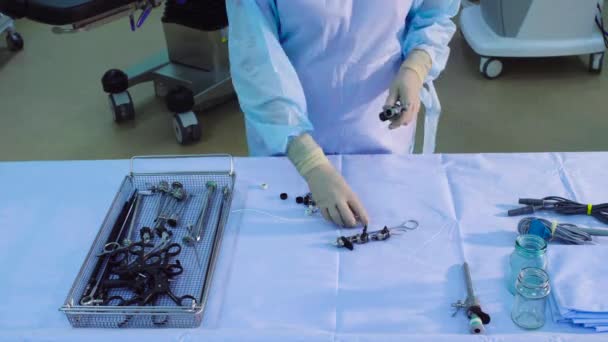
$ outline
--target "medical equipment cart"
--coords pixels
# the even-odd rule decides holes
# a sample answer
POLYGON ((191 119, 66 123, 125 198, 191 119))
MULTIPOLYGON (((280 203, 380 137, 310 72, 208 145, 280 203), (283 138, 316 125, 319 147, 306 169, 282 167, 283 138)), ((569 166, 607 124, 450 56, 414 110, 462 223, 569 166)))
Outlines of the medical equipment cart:
POLYGON ((523 58, 589 55, 589 70, 594 73, 601 73, 607 43, 601 28, 601 4, 596 0, 482 0, 477 4, 470 4, 462 9, 460 20, 460 29, 466 41, 481 58, 479 70, 487 79, 499 78, 503 71, 502 58, 523 58))
MULTIPOLYGON (((162 21, 167 49, 126 70, 110 69, 102 77, 103 90, 108 94, 110 108, 115 122, 120 123, 135 119, 135 106, 128 89, 140 83, 154 82, 156 96, 165 98, 168 110, 173 113, 173 127, 177 141, 182 145, 200 141, 202 133, 202 128, 193 110, 203 110, 222 103, 235 97, 229 70, 227 35, 228 23, 225 0, 194 1, 190 0, 165 0, 162 21)), ((59 34, 67 34, 86 31, 118 19, 129 18, 127 26, 134 31, 141 27, 150 16, 151 11, 163 6, 163 0, 74 0, 68 1, 46 0, 0 0, 0 10, 14 18, 26 18, 53 26, 52 32, 59 34)))

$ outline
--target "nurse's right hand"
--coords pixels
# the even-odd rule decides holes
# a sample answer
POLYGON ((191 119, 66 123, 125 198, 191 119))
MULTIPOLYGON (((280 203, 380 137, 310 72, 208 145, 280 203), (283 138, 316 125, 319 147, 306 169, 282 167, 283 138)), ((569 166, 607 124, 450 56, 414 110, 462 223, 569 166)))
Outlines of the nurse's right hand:
POLYGON ((364 225, 368 225, 368 218, 367 213, 361 202, 357 196, 351 189, 344 179, 329 162, 318 166, 309 171, 307 174, 303 175, 308 184, 314 200, 317 206, 325 219, 342 227, 356 227, 359 221, 364 225))
POLYGON ((359 221, 364 225, 368 225, 368 215, 360 200, 329 161, 319 146, 309 134, 302 134, 291 141, 288 147, 287 155, 298 171, 307 182, 315 202, 325 219, 342 227, 355 227, 359 221))

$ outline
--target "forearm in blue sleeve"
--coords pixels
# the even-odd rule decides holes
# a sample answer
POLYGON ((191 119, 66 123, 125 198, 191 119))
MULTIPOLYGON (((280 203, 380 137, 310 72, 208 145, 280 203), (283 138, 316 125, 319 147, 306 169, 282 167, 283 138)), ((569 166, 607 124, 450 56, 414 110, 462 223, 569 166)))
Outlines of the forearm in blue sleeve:
POLYGON ((312 126, 307 115, 306 99, 296 71, 280 45, 277 19, 261 9, 260 0, 227 0, 227 7, 229 22, 229 51, 232 79, 245 118, 249 147, 251 155, 285 155, 290 139, 312 130, 312 126))
POLYGON ((406 59, 413 50, 422 50, 428 53, 432 61, 432 66, 428 75, 427 79, 435 80, 445 68, 450 53, 450 49, 448 45, 456 30, 456 26, 452 19, 457 14, 460 7, 460 0, 414 0, 414 4, 406 20, 406 29, 404 35, 403 52, 406 59))

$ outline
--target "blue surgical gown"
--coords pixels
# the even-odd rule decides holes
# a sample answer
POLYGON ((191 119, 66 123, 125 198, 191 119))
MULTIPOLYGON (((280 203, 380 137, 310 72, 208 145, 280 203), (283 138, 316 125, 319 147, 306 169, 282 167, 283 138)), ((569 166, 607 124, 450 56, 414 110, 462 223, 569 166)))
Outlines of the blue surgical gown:
POLYGON ((387 97, 389 87, 404 59, 415 49, 425 50, 432 58, 432 66, 427 81, 435 79, 445 67, 450 52, 448 45, 456 29, 451 17, 456 15, 460 6, 459 0, 227 0, 229 24, 229 50, 233 82, 245 119, 247 138, 250 154, 255 156, 278 155, 285 154, 290 139, 304 133, 310 133, 327 154, 349 154, 408 153, 413 143, 415 124, 391 131, 377 118, 387 97))

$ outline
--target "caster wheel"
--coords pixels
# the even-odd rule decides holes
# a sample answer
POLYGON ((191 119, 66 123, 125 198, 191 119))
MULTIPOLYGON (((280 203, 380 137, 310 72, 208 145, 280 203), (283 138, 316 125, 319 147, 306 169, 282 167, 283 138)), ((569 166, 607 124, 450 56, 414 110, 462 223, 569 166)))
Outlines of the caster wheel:
POLYGON ((133 102, 130 94, 128 91, 122 93, 109 95, 110 108, 113 114, 114 120, 117 123, 133 120, 135 117, 135 111, 133 102))
POLYGON ((6 42, 8 47, 10 51, 14 51, 14 52, 22 50, 24 47, 24 41, 21 35, 17 32, 8 32, 6 36, 6 42))
POLYGON ((179 86, 169 91, 166 97, 166 101, 167 107, 170 112, 177 113, 186 113, 192 111, 195 105, 194 93, 190 89, 183 86, 179 86))
POLYGON ((590 55, 589 64, 589 71, 592 73, 599 74, 602 72, 605 53, 598 53, 596 54, 592 54, 590 55))
POLYGON ((173 120, 174 131, 179 144, 184 145, 190 144, 201 140, 201 127, 197 120, 196 115, 192 112, 185 113, 175 114, 173 120))
POLYGON ((481 57, 480 69, 481 73, 488 79, 494 79, 498 77, 502 74, 503 68, 503 63, 499 59, 493 58, 481 57))
POLYGON ((121 93, 126 92, 129 86, 129 79, 127 74, 121 70, 115 69, 111 69, 106 72, 103 76, 101 81, 102 83, 103 89, 106 93, 113 94, 117 94, 121 93))

